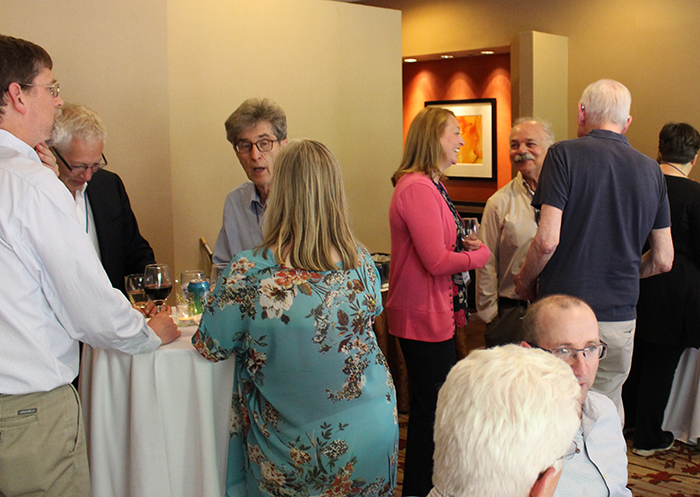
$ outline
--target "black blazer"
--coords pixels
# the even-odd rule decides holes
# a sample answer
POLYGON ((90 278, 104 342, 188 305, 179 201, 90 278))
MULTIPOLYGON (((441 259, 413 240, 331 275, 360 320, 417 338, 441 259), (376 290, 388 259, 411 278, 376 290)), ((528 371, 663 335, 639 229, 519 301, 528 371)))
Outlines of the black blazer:
POLYGON ((133 213, 123 182, 117 174, 106 170, 101 170, 93 174, 88 184, 86 191, 95 222, 102 264, 113 286, 125 293, 125 276, 134 273, 143 273, 145 265, 155 263, 154 253, 148 242, 140 234, 137 221, 133 213))

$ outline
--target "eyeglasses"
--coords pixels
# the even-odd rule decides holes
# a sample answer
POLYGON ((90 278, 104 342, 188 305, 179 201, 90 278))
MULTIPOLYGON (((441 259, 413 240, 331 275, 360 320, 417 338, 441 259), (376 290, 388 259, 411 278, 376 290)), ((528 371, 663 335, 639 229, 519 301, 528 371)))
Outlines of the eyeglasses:
POLYGON ((577 353, 581 353, 586 360, 599 359, 605 358, 607 351, 607 343, 600 341, 602 343, 590 345, 582 349, 578 349, 567 347, 562 347, 549 350, 530 343, 531 346, 551 353, 555 356, 567 362, 576 357, 577 353))
POLYGON ((66 166, 70 171, 80 174, 84 172, 89 168, 93 173, 109 165, 103 153, 101 162, 94 164, 90 165, 82 164, 71 166, 60 154, 54 146, 52 149, 57 156, 66 166))
POLYGON ((575 455, 580 453, 581 451, 578 446, 575 440, 573 443, 574 447, 571 449, 564 455, 558 458, 555 462, 561 460, 568 460, 572 459, 575 455))
POLYGON ((256 142, 244 141, 237 142, 234 146, 235 150, 239 153, 244 154, 250 153, 252 150, 254 144, 260 152, 269 152, 273 147, 274 143, 278 141, 267 138, 264 138, 256 142))
POLYGON ((20 86, 27 87, 32 87, 36 86, 45 88, 49 91, 53 98, 57 98, 59 95, 60 90, 60 86, 58 82, 56 82, 52 85, 30 84, 20 84, 20 86))

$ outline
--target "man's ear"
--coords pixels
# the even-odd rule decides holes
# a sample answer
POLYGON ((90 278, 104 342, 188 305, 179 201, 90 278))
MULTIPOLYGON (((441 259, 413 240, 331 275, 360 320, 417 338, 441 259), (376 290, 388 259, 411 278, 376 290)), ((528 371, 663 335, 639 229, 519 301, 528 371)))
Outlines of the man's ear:
POLYGON ((23 94, 21 86, 18 83, 14 82, 9 85, 7 92, 6 101, 6 105, 15 108, 19 112, 23 114, 27 112, 27 108, 25 100, 25 95, 23 94))
POLYGON ((628 117, 624 126, 621 132, 621 134, 625 134, 629 127, 632 121, 632 116, 628 116, 628 117))
POLYGON ((520 344, 521 347, 528 348, 532 348, 532 346, 528 343, 524 341, 521 341, 520 344))
POLYGON ((583 127, 585 123, 585 114, 584 107, 582 103, 578 103, 578 111, 577 122, 578 126, 583 127))
POLYGON ((562 471, 555 470, 555 467, 549 467, 537 480, 531 489, 528 497, 551 497, 554 493, 562 471))

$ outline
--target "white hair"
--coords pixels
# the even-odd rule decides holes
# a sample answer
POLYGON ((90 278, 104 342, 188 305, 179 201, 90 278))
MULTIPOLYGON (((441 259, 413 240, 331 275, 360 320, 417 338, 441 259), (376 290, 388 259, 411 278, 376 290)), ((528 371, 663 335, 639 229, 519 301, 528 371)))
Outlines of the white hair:
POLYGON ((433 484, 443 494, 452 497, 525 497, 541 474, 552 466, 558 470, 580 424, 580 387, 570 367, 565 362, 542 350, 525 348, 512 344, 473 352, 453 367, 439 393, 434 431, 435 442, 433 484))
POLYGON ((99 140, 106 143, 107 131, 99 115, 84 105, 72 104, 66 104, 61 107, 57 113, 50 145, 65 150, 74 139, 89 141, 99 140))
POLYGON ((631 95, 628 89, 622 84, 616 81, 608 79, 601 79, 589 85, 584 91, 581 97, 580 102, 584 107, 587 122, 595 127, 608 123, 618 124, 623 129, 630 115, 631 95))

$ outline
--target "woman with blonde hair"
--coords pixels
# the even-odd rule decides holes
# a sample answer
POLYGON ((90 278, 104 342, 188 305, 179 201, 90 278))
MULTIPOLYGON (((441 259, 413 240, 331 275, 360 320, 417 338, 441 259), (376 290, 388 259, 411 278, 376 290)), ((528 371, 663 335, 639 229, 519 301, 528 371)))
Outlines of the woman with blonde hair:
POLYGON ((380 282, 370 255, 355 239, 350 228, 340 166, 328 148, 315 140, 292 141, 278 154, 261 247, 237 254, 219 282, 192 342, 205 359, 216 361, 236 356, 227 482, 227 496, 293 495, 297 496, 328 495, 392 496, 394 492, 397 463, 398 431, 393 382, 371 326, 381 311, 380 282))
POLYGON ((484 265, 490 255, 489 249, 478 241, 466 239, 465 227, 439 178, 447 168, 458 162, 459 149, 464 145, 458 121, 451 111, 437 107, 426 107, 415 117, 408 132, 402 162, 392 178, 395 189, 390 205, 391 251, 391 267, 387 308, 389 333, 398 337, 405 360, 411 387, 410 409, 403 488, 403 496, 427 496, 432 486, 433 428, 438 390, 456 361, 455 326, 465 326, 467 315, 465 278, 462 273, 484 265))

